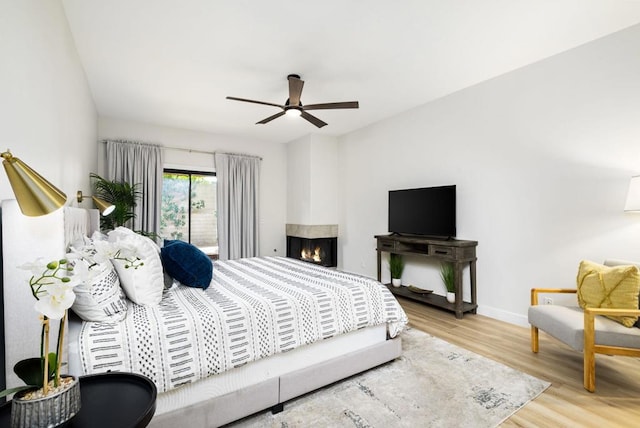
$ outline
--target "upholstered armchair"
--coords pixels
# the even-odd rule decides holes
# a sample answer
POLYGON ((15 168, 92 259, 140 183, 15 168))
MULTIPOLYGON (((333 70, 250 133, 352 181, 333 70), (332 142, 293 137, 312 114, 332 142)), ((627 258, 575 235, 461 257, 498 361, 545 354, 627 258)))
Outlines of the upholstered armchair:
MULTIPOLYGON (((539 305, 539 295, 549 293, 578 293, 578 289, 563 289, 535 288, 531 291, 531 305, 528 312, 528 320, 531 325, 531 348, 534 353, 539 352, 539 330, 543 331, 579 352, 583 352, 584 362, 584 388, 591 392, 595 392, 595 354, 601 354, 640 357, 640 329, 637 322, 633 327, 628 327, 608 317, 639 317, 640 313, 636 302, 636 309, 616 309, 601 307, 587 307, 583 310, 576 301, 576 306, 549 305, 539 305)), ((607 260, 604 265, 610 267, 631 265, 640 266, 638 263, 615 260, 607 260)))

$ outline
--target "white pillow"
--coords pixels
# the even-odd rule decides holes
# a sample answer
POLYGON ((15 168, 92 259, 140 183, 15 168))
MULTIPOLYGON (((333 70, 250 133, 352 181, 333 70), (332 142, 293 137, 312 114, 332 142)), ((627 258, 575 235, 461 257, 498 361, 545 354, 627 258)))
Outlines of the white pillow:
POLYGON ((126 268, 126 261, 111 259, 119 277, 120 283, 127 297, 132 301, 141 305, 156 305, 160 303, 164 287, 164 278, 161 260, 159 255, 160 249, 152 240, 123 227, 119 227, 108 233, 109 242, 115 242, 129 248, 133 248, 142 265, 137 268, 131 267, 126 268))
MULTIPOLYGON (((124 293, 120 285, 117 273, 111 263, 104 263, 92 266, 91 270, 95 273, 88 280, 74 287, 74 292, 76 296, 75 300, 72 306, 73 311, 86 321, 105 322, 118 322, 123 320, 127 312, 127 301, 124 293)), ((83 260, 79 260, 75 263, 88 263, 83 260)))

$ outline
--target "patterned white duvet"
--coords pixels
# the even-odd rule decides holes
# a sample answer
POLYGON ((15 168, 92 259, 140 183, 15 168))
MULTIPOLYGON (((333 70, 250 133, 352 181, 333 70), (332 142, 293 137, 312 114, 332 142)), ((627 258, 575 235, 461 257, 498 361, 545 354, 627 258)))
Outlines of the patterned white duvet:
POLYGON ((406 316, 399 304, 385 286, 371 279, 325 268, 287 258, 268 257, 215 262, 212 284, 207 290, 179 286, 165 291, 161 304, 157 307, 141 306, 130 303, 126 319, 118 323, 84 323, 80 332, 79 347, 82 369, 85 374, 105 372, 109 370, 140 373, 152 379, 161 392, 240 366, 249 362, 347 332, 374 325, 387 324, 390 337, 394 337, 407 322, 406 316))

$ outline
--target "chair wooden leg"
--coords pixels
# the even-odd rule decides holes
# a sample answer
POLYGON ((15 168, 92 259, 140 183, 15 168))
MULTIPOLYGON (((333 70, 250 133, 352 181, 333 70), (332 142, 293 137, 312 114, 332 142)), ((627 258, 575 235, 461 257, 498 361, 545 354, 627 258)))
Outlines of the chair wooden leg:
POLYGON ((583 366, 584 373, 584 388, 590 392, 595 392, 595 350, 594 352, 595 338, 594 315, 588 311, 585 311, 584 316, 584 368, 583 366))
POLYGON ((591 392, 595 392, 595 354, 584 352, 584 387, 587 391, 591 392))
MULTIPOLYGON (((531 348, 533 353, 538 353, 539 349, 539 332, 537 327, 531 325, 531 348)), ((535 307, 538 303, 538 290, 532 287, 530 296, 531 300, 531 305, 535 307)))

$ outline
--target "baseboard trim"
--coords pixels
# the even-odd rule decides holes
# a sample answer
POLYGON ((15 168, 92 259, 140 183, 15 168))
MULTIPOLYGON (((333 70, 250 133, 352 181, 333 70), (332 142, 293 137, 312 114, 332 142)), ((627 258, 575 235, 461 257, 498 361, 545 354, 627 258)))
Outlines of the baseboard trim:
POLYGON ((491 307, 484 305, 479 305, 477 309, 478 314, 492 318, 512 324, 525 327, 530 327, 527 317, 521 314, 510 312, 497 308, 491 307))

